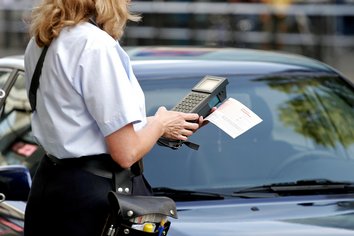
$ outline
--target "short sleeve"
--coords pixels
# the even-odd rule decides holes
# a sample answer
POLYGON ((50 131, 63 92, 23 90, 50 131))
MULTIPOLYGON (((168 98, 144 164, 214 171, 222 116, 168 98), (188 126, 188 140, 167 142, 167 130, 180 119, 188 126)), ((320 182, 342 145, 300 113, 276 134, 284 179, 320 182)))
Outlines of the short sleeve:
POLYGON ((96 122, 103 135, 106 136, 130 123, 136 123, 142 121, 143 119, 139 103, 139 89, 136 88, 136 83, 129 78, 130 62, 129 57, 119 52, 119 43, 111 47, 104 45, 104 46, 88 50, 83 55, 79 67, 76 85, 78 91, 80 92, 88 111, 96 122))

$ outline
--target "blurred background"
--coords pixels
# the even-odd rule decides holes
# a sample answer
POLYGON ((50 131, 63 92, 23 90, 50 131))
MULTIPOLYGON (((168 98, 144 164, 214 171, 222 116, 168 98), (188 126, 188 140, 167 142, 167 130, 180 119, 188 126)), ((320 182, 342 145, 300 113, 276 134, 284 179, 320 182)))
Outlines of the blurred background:
MULTIPOLYGON (((133 12, 140 13, 143 18, 140 23, 128 23, 125 35, 121 42, 122 46, 165 45, 193 45, 213 47, 235 47, 282 51, 300 54, 323 61, 332 66, 354 81, 354 0, 217 0, 182 0, 178 1, 160 0, 132 0, 131 7, 133 12)), ((28 17, 31 9, 38 0, 0 0, 0 56, 4 56, 24 53, 25 48, 28 41, 27 26, 28 17)))

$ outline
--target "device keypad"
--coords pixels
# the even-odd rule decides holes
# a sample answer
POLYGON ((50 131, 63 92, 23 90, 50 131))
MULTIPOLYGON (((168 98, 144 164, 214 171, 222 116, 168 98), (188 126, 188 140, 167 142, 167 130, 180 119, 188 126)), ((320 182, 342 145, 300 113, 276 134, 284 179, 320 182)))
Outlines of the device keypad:
POLYGON ((175 111, 186 112, 191 112, 193 108, 194 108, 205 98, 210 94, 208 94, 192 92, 186 96, 178 105, 175 106, 173 110, 175 111))

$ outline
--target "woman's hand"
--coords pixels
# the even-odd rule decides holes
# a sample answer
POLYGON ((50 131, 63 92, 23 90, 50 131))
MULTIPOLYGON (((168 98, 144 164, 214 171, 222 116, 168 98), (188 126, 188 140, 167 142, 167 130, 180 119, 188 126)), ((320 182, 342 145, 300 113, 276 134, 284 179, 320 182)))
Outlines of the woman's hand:
POLYGON ((186 113, 174 111, 169 111, 164 107, 160 107, 156 112, 155 116, 161 123, 163 127, 163 137, 174 140, 181 140, 185 141, 190 136, 198 129, 201 121, 199 115, 195 113, 186 113))
MULTIPOLYGON (((199 125, 199 129, 200 128, 204 126, 210 122, 206 120, 204 120, 204 117, 200 116, 198 121, 199 125)), ((213 112, 217 109, 217 107, 213 107, 210 112, 209 114, 211 114, 213 112)))

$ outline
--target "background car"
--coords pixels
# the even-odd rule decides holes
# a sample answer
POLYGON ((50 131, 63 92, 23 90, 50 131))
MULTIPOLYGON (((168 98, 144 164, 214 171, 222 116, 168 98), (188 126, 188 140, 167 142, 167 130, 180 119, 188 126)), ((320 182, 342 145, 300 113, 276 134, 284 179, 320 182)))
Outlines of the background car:
POLYGON ((14 56, 8 58, 0 59, 0 110, 1 114, 0 119, 0 165, 10 165, 25 164, 31 171, 31 175, 33 175, 35 170, 35 166, 38 162, 38 160, 43 154, 43 150, 39 149, 31 134, 30 119, 31 108, 27 98, 27 94, 25 89, 23 56, 14 56))
MULTIPOLYGON (((224 77, 228 79, 227 96, 238 100, 257 114, 263 121, 234 140, 210 122, 189 139, 200 146, 197 151, 184 146, 176 150, 156 145, 144 159, 145 175, 153 187, 156 195, 168 196, 176 200, 179 219, 173 220, 169 236, 190 235, 217 236, 236 235, 329 235, 354 235, 354 84, 334 69, 322 63, 302 56, 254 50, 223 48, 140 47, 126 49, 132 59, 134 71, 145 93, 147 110, 148 115, 153 115, 159 106, 166 106, 169 110, 184 97, 198 81, 207 75, 224 77)), ((40 149, 36 149, 27 156, 19 156, 12 143, 22 142, 25 144, 36 145, 31 139, 30 130, 27 126, 27 132, 16 134, 14 139, 2 151, 7 164, 24 164, 34 170, 40 155, 40 149)), ((4 65, 8 58, 0 60, 0 70, 9 71, 10 67, 4 65)), ((28 116, 28 108, 26 104, 19 109, 28 116)), ((19 64, 23 66, 23 58, 12 58, 19 64)), ((10 112, 12 108, 5 108, 3 118, 10 112)), ((20 83, 24 79, 19 77, 12 84, 20 83)), ((3 78, 5 85, 10 76, 3 78)), ((19 68, 11 68, 21 74, 19 68)), ((12 119, 14 125, 20 123, 12 119)), ((12 70, 11 77, 16 74, 12 70)))

